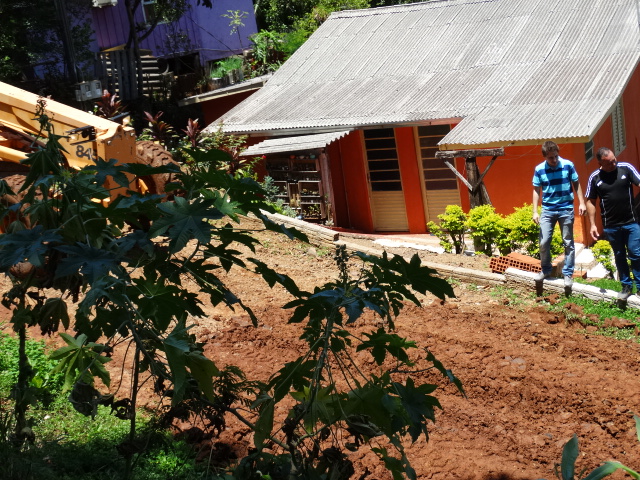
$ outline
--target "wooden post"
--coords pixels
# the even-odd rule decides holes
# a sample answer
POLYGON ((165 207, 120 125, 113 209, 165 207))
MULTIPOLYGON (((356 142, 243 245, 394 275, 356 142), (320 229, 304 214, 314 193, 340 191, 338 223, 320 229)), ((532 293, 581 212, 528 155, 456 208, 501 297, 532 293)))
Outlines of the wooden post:
POLYGON ((463 183, 467 186, 469 193, 470 207, 473 208, 482 205, 491 204, 490 198, 487 190, 483 182, 485 176, 497 158, 505 153, 503 148, 495 149, 464 150, 452 151, 439 151, 435 153, 436 158, 445 159, 445 163, 463 183), (460 157, 465 158, 466 179, 457 171, 452 163, 447 160, 460 157), (491 156, 494 157, 481 175, 475 159, 479 156, 491 156))

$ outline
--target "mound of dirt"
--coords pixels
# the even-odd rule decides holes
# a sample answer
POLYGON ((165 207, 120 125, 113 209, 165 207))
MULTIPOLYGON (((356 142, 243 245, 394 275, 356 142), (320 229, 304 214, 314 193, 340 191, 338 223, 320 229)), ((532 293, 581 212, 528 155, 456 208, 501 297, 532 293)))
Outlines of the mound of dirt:
MULTIPOLYGON (((579 323, 568 323, 563 315, 550 313, 534 301, 525 301, 526 292, 502 292, 461 283, 455 287, 456 298, 444 302, 425 296, 422 308, 408 306, 397 321, 398 333, 429 349, 462 381, 467 397, 462 396, 438 374, 426 372, 415 375, 415 381, 442 385, 434 392, 443 408, 430 428, 429 442, 423 436, 407 451, 420 479, 501 480, 554 478, 553 465, 560 461, 563 446, 575 432, 581 445, 577 468, 593 469, 602 461, 615 459, 633 468, 640 468, 640 445, 636 437, 633 413, 639 411, 640 386, 638 382, 640 349, 636 341, 619 341, 587 333, 579 323)), ((195 332, 206 345, 206 354, 220 364, 233 364, 242 368, 249 378, 266 379, 284 363, 297 357, 304 347, 300 340, 301 326, 287 323, 289 313, 280 307, 290 299, 281 288, 270 289, 252 274, 234 269, 223 279, 260 317, 259 327, 255 329, 244 315, 216 308, 210 309, 208 318, 199 320, 195 332)), ((302 247, 270 233, 259 234, 262 244, 254 256, 295 279, 302 288, 310 289, 338 276, 330 255, 315 247, 302 247)), ((252 445, 248 429, 231 421, 230 428, 219 441, 231 445, 240 454, 252 445)), ((424 253, 438 263, 446 262, 471 268, 488 268, 488 258, 424 253)), ((391 478, 372 456, 365 455, 357 458, 360 473, 367 467, 373 473, 369 478, 386 479, 391 478)), ((360 325, 364 331, 373 325, 360 325)))

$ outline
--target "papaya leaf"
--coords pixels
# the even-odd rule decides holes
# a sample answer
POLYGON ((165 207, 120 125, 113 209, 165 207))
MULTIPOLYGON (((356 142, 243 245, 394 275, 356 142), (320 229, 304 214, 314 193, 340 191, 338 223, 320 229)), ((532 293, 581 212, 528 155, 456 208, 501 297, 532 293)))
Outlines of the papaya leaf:
POLYGON ((172 376, 174 390, 174 394, 172 398, 172 404, 176 405, 183 399, 186 389, 188 377, 188 373, 186 367, 186 356, 190 351, 191 346, 186 329, 183 322, 180 322, 163 342, 163 347, 172 376))
POLYGON ((158 208, 164 215, 153 223, 149 232, 149 237, 153 238, 165 234, 169 236, 171 252, 181 251, 186 245, 188 241, 194 238, 204 245, 211 241, 211 232, 212 228, 208 221, 221 218, 223 214, 213 209, 211 200, 196 200, 192 203, 181 197, 176 197, 174 202, 159 203, 158 208))
POLYGON ((269 381, 268 388, 274 391, 273 397, 275 402, 279 402, 289 393, 292 388, 299 392, 309 386, 312 376, 316 366, 316 362, 312 360, 304 361, 301 357, 295 361, 286 363, 269 381))
POLYGON ((83 169, 94 173, 96 181, 99 185, 103 185, 106 181, 108 177, 111 177, 116 183, 122 187, 128 187, 131 182, 124 172, 125 168, 122 164, 118 164, 116 159, 110 159, 106 161, 102 159, 95 160, 95 166, 88 166, 83 169))
POLYGON ((379 455, 379 456, 383 461, 386 467, 391 473, 394 480, 404 480, 405 476, 410 480, 416 480, 417 476, 415 471, 404 454, 401 459, 398 459, 389 455, 387 449, 382 447, 380 448, 372 448, 372 451, 379 455))
POLYGON ((100 355, 105 346, 91 342, 87 342, 87 335, 81 334, 75 338, 61 331, 60 336, 67 344, 67 347, 62 347, 56 350, 49 356, 51 360, 57 360, 58 364, 52 371, 64 373, 64 381, 63 390, 68 391, 74 383, 80 379, 89 385, 93 385, 93 379, 91 375, 99 377, 107 387, 110 385, 110 376, 104 365, 112 359, 100 355))
POLYGON ((380 328, 376 332, 363 334, 369 339, 364 341, 357 347, 356 351, 360 351, 366 349, 371 349, 371 353, 378 365, 382 365, 387 353, 388 353, 401 362, 408 365, 413 365, 405 350, 409 348, 416 348, 415 342, 404 339, 395 334, 387 334, 384 329, 380 328))
POLYGON ((291 294, 296 297, 300 297, 302 293, 293 279, 285 274, 281 274, 270 268, 263 262, 254 258, 247 259, 256 265, 255 272, 262 276, 263 278, 271 288, 277 283, 284 287, 291 294))
POLYGON ((257 216, 260 218, 267 229, 268 230, 272 231, 286 235, 290 239, 296 239, 308 243, 308 239, 307 235, 300 231, 294 228, 287 227, 283 224, 279 224, 275 222, 262 213, 257 216))
POLYGON ((95 248, 85 244, 79 243, 75 245, 61 245, 56 247, 57 250, 66 254, 67 256, 59 261, 54 277, 60 278, 79 273, 83 275, 88 283, 93 283, 112 272, 117 274, 122 273, 122 269, 120 265, 120 258, 114 253, 104 249, 95 248))
POLYGON ((50 251, 51 245, 61 241, 62 237, 54 230, 46 230, 40 224, 30 229, 21 230, 15 233, 0 235, 0 268, 6 269, 21 262, 28 262, 32 264, 36 267, 43 267, 46 262, 46 254, 50 251))
POLYGON ((422 432, 428 441, 428 433, 426 423, 428 419, 435 422, 434 407, 442 408, 435 397, 428 395, 438 387, 436 385, 422 384, 416 387, 414 382, 411 378, 407 378, 405 385, 398 383, 394 383, 395 388, 401 400, 405 411, 408 417, 408 431, 413 443, 417 440, 422 432))
POLYGON ((275 403, 273 398, 263 392, 252 406, 253 409, 259 406, 259 417, 255 424, 254 439, 254 445, 259 451, 263 448, 266 440, 270 437, 273 429, 274 419, 274 411, 275 403))
POLYGON ((176 174, 180 174, 182 173, 179 166, 173 163, 168 163, 161 166, 152 166, 140 163, 122 163, 120 166, 122 171, 141 177, 146 176, 165 173, 176 174))
POLYGON ((45 302, 40 311, 40 323, 55 324, 61 322, 65 329, 69 329, 69 319, 66 302, 61 298, 48 298, 45 302))
POLYGON ((185 363, 194 379, 196 380, 201 390, 209 400, 214 400, 213 377, 218 375, 220 372, 214 362, 203 355, 202 351, 191 351, 185 355, 185 363))
POLYGON ((431 351, 427 350, 427 356, 426 360, 432 363, 437 370, 446 378, 453 383, 464 397, 467 398, 466 394, 463 387, 462 383, 453 373, 450 369, 446 369, 442 363, 436 359, 436 358, 431 351))

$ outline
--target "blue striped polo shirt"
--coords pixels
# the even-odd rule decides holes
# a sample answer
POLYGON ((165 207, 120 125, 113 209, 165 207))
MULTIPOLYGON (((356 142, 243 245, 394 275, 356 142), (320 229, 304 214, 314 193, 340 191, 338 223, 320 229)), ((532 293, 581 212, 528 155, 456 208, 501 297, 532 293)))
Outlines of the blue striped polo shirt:
POLYGON ((572 162, 561 157, 558 157, 558 164, 556 168, 550 167, 546 160, 535 167, 533 178, 533 187, 541 187, 542 205, 543 209, 554 211, 573 209, 573 203, 574 197, 572 187, 572 182, 578 181, 578 175, 572 162))

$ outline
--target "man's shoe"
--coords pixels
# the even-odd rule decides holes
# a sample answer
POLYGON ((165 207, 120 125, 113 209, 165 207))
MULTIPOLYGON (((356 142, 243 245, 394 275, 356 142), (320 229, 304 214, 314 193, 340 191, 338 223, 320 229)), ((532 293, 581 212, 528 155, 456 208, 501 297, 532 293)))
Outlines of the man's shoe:
POLYGON ((551 278, 551 273, 549 273, 539 272, 534 278, 536 282, 542 282, 543 280, 551 278))
POLYGON ((628 285, 623 285, 622 288, 621 292, 619 292, 618 296, 618 300, 623 301, 627 301, 627 300, 632 293, 632 286, 628 285))
POLYGON ((572 276, 568 275, 565 275, 564 278, 564 287, 567 288, 571 288, 573 284, 573 280, 572 276))

